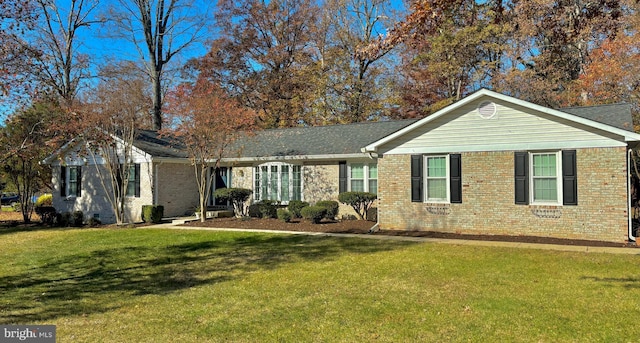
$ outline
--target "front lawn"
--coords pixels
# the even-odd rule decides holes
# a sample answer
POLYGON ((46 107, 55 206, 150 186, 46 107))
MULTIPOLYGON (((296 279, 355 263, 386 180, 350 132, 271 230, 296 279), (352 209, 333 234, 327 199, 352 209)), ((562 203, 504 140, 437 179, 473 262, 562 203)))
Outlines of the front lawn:
POLYGON ((640 261, 637 256, 480 247, 349 238, 317 237, 269 234, 147 229, 80 229, 7 232, 0 229, 0 324, 56 324, 59 342, 310 342, 505 341, 526 342, 591 341, 614 342, 636 341, 640 335, 637 324, 640 317, 640 261))

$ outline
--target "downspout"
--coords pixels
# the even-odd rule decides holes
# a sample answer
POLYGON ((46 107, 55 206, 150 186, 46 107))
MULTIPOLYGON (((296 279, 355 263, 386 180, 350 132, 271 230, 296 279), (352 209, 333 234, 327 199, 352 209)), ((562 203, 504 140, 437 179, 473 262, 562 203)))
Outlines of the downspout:
MULTIPOLYGON (((379 230, 379 216, 377 213, 376 218, 376 224, 369 229, 368 233, 371 234, 379 230)), ((377 159, 378 155, 377 153, 372 152, 368 152, 368 157, 371 159, 377 159)))
POLYGON ((631 166, 632 160, 631 155, 633 150, 629 148, 627 158, 627 168, 628 172, 627 185, 627 193, 628 197, 627 201, 628 209, 628 238, 629 242, 636 242, 636 237, 633 236, 632 211, 631 213, 631 201, 632 197, 631 190, 631 166))

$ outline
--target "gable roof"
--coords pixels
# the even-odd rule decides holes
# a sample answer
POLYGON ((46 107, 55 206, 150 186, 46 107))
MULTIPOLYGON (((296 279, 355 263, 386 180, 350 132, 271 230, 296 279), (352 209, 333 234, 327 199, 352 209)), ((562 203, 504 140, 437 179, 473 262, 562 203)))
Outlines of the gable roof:
POLYGON ((502 101, 523 107, 530 110, 544 113, 554 117, 601 130, 621 137, 626 142, 640 142, 640 135, 631 131, 632 125, 624 124, 630 121, 631 114, 629 109, 628 116, 624 105, 605 105, 604 108, 610 107, 615 110, 613 117, 619 115, 620 117, 613 120, 609 119, 610 112, 602 111, 602 106, 599 111, 595 109, 601 106, 567 108, 562 110, 552 109, 489 90, 483 88, 464 98, 438 111, 431 115, 401 129, 396 132, 366 146, 362 148, 362 152, 373 153, 377 152, 379 147, 420 127, 452 112, 453 111, 473 102, 482 97, 490 97, 502 101))

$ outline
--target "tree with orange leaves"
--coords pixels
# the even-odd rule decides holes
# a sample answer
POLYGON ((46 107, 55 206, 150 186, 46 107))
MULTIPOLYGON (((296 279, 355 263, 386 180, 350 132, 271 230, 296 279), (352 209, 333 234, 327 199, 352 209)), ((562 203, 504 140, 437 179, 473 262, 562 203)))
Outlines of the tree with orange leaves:
POLYGON ((174 117, 174 124, 172 128, 165 130, 167 135, 171 135, 181 144, 185 147, 194 170, 199 193, 199 206, 201 222, 206 219, 206 205, 211 194, 211 184, 214 172, 209 173, 210 169, 218 169, 222 158, 236 155, 240 152, 233 143, 239 138, 254 131, 257 115, 254 111, 242 106, 236 101, 227 96, 221 88, 204 78, 200 78, 193 84, 183 84, 168 94, 169 111, 174 117))

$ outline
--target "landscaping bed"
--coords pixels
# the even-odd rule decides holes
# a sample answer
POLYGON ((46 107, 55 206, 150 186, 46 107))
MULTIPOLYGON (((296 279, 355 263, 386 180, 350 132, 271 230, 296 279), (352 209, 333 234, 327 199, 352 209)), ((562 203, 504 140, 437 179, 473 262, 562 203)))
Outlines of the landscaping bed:
MULTIPOLYGON (((313 224, 309 221, 299 219, 286 223, 277 219, 245 218, 215 218, 203 222, 195 221, 184 224, 185 226, 200 227, 234 228, 308 232, 340 233, 361 234, 369 234, 369 230, 374 226, 375 222, 360 220, 328 221, 324 220, 319 224, 313 224)), ((616 247, 638 248, 633 244, 574 239, 565 239, 531 236, 484 235, 478 235, 447 233, 427 231, 378 230, 372 235, 385 235, 432 238, 498 241, 525 243, 552 244, 583 246, 616 247)))

